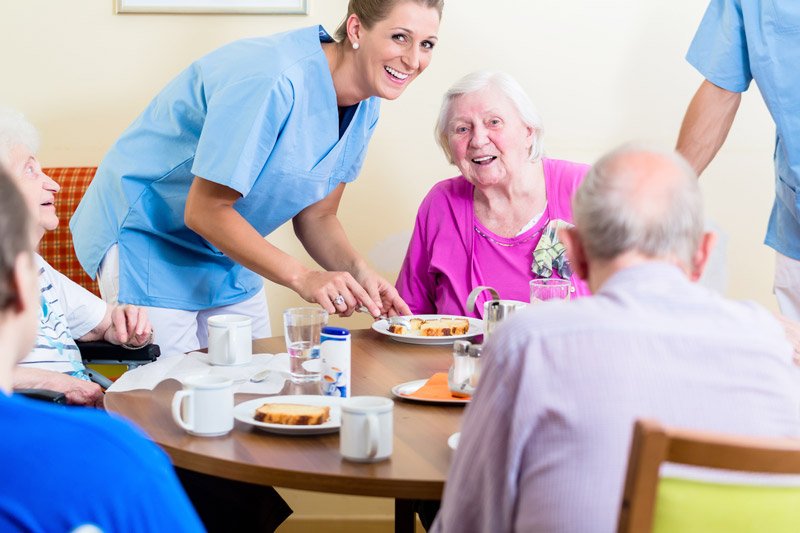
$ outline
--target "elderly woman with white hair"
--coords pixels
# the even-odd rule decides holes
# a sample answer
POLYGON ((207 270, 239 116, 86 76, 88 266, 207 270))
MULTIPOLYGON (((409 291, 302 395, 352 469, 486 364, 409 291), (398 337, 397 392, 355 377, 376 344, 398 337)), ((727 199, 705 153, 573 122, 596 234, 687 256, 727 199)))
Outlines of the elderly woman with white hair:
MULTIPOLYGON (((103 407, 103 391, 97 384, 90 382, 75 340, 88 341, 105 340, 114 344, 137 348, 152 342, 152 329, 146 311, 135 306, 125 305, 110 305, 58 272, 39 255, 35 254, 41 293, 40 323, 34 350, 20 362, 14 376, 14 388, 40 388, 63 392, 70 404, 103 407)), ((39 136, 33 125, 19 112, 0 107, 0 165, 8 172, 19 188, 30 209, 37 239, 41 239, 46 231, 54 230, 60 223, 54 205, 60 186, 44 173, 36 157, 39 145, 39 136)))
MULTIPOLYGON (((414 313, 437 313, 467 315, 466 301, 471 289, 483 285, 495 287, 503 298, 525 301, 529 299, 529 280, 539 277, 561 277, 571 279, 573 297, 589 294, 588 286, 572 274, 556 232, 572 222, 571 198, 588 170, 588 165, 543 157, 543 129, 540 117, 524 90, 509 74, 493 71, 479 71, 461 78, 445 94, 436 128, 436 137, 450 163, 458 167, 462 175, 436 183, 419 208, 413 235, 396 284, 398 291, 414 313)), ((484 307, 477 305, 475 315, 484 307)))

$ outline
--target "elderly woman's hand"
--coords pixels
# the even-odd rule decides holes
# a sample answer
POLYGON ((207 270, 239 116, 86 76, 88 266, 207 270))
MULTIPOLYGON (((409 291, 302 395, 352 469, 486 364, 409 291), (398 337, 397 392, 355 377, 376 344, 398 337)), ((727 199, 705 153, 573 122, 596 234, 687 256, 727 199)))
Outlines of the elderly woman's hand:
POLYGON ((13 387, 17 389, 31 388, 36 389, 45 389, 65 393, 67 404, 103 408, 103 389, 95 383, 77 378, 69 375, 54 371, 19 366, 15 369, 13 387))
POLYGON ((145 309, 132 305, 119 305, 111 308, 110 315, 110 325, 102 337, 107 341, 113 344, 121 345, 125 345, 129 347, 138 347, 146 345, 152 342, 153 338, 153 331, 145 309))

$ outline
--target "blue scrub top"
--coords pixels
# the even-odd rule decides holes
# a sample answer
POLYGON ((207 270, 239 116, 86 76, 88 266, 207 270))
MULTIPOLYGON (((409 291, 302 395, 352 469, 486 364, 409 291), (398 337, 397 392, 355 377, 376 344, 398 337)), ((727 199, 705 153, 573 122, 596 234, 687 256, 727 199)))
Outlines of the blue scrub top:
POLYGON ((321 26, 316 26, 266 37, 237 41, 222 47, 193 63, 164 88, 110 149, 70 223, 77 255, 84 269, 93 276, 108 248, 118 242, 120 259, 119 300, 124 303, 188 310, 197 310, 240 302, 254 295, 263 285, 262 277, 237 264, 184 224, 184 211, 189 187, 196 176, 227 186, 243 194, 233 207, 263 235, 267 235, 305 208, 325 198, 338 184, 356 179, 379 116, 379 101, 375 96, 359 103, 346 132, 340 137, 337 101, 329 67, 320 43, 333 41, 321 26))
POLYGON ((800 260, 800 209, 798 198, 800 191, 800 0, 712 0, 687 54, 687 60, 710 82, 729 91, 740 92, 747 90, 751 80, 755 80, 776 125, 775 170, 776 196, 769 222, 765 243, 786 256, 800 260))

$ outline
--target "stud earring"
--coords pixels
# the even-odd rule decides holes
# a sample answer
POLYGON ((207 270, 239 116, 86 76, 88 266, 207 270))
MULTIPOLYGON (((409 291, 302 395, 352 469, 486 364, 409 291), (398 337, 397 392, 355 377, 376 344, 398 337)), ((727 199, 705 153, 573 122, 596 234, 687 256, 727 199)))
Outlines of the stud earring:
POLYGON ((360 47, 359 43, 358 42, 354 42, 352 43, 352 47, 354 50, 358 50, 360 47))

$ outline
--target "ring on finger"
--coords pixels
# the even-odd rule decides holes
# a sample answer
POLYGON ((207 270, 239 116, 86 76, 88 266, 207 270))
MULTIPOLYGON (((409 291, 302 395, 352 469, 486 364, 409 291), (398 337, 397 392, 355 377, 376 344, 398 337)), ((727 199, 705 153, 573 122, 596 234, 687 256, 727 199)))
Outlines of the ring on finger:
POLYGON ((342 294, 338 294, 332 301, 332 303, 336 306, 340 306, 345 304, 345 299, 343 295, 342 294))

